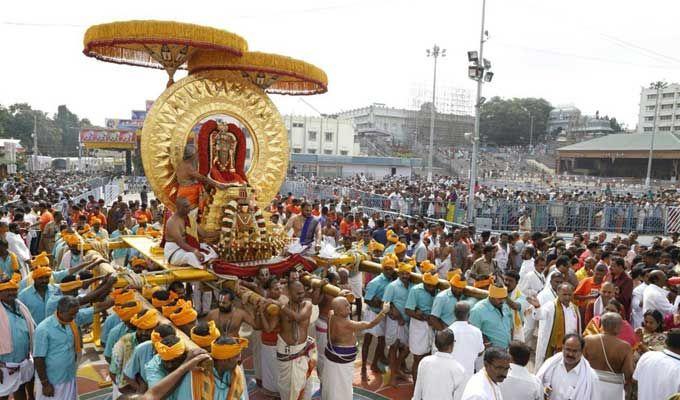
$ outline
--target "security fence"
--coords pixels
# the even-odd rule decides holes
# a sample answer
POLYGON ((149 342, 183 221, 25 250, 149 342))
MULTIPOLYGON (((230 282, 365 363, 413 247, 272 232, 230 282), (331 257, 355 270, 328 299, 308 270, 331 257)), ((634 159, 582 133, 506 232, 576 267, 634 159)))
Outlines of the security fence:
MULTIPOLYGON (((531 219, 531 230, 538 231, 579 232, 592 231, 601 231, 627 233, 634 230, 641 234, 665 234, 675 231, 680 231, 680 207, 632 203, 560 202, 555 201, 538 203, 492 199, 475 202, 476 225, 494 231, 515 231, 519 229, 519 219, 524 213, 531 219)), ((421 216, 434 221, 444 220, 451 224, 462 224, 466 222, 466 208, 463 197, 454 201, 425 199, 391 199, 385 196, 349 188, 298 181, 285 181, 280 191, 284 196, 288 193, 311 200, 336 199, 347 198, 367 213, 378 212, 382 215, 421 216)))

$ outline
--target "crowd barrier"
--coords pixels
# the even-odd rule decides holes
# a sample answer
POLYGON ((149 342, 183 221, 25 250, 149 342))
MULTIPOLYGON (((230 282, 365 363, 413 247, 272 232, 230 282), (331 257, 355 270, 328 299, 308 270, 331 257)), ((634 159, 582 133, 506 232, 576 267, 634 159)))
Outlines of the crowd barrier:
MULTIPOLYGON (((661 205, 643 205, 636 203, 562 202, 528 203, 524 202, 489 199, 475 202, 475 214, 477 222, 484 221, 484 228, 497 232, 518 230, 520 216, 525 213, 531 218, 531 229, 537 231, 579 232, 590 231, 604 231, 618 233, 627 233, 634 230, 641 234, 666 234, 680 230, 680 207, 661 205)), ((297 197, 303 197, 309 200, 315 200, 348 198, 368 214, 375 212, 381 215, 389 215, 406 217, 419 216, 431 221, 445 220, 448 224, 460 225, 466 222, 466 207, 460 198, 456 201, 438 201, 401 199, 396 204, 387 197, 354 189, 301 181, 287 180, 283 185, 280 192, 284 196, 290 193, 297 197)))

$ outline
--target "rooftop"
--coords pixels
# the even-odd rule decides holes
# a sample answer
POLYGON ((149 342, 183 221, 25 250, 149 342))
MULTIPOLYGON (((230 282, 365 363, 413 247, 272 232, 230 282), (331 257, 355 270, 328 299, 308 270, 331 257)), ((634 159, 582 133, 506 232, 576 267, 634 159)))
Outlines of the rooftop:
MULTIPOLYGON (((559 148, 558 151, 632 151, 649 150, 652 136, 649 132, 644 134, 612 134, 585 141, 567 146, 559 148)), ((669 133, 657 133, 655 136, 654 149, 662 151, 680 151, 680 139, 677 134, 669 133)))
POLYGON ((423 159, 417 158, 383 157, 367 156, 353 156, 331 155, 308 154, 292 153, 291 156, 291 161, 299 163, 330 164, 344 164, 384 166, 391 166, 395 167, 399 166, 412 167, 417 167, 421 165, 423 159))

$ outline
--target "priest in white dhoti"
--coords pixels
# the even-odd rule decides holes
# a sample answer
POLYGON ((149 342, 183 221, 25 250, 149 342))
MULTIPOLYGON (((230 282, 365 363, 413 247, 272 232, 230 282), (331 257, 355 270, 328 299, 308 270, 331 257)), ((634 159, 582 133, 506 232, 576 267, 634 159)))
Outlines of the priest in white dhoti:
POLYGON ((196 268, 202 268, 203 264, 218 257, 211 247, 205 243, 200 243, 206 239, 215 239, 219 237, 220 232, 207 232, 202 229, 196 221, 196 217, 197 209, 191 210, 188 200, 184 197, 179 197, 176 202, 176 211, 168 220, 166 224, 166 242, 164 248, 164 261, 173 265, 189 265, 196 268))
POLYGON ((461 400, 503 400, 500 383, 504 381, 510 368, 511 357, 506 350, 495 347, 489 347, 484 354, 484 368, 471 377, 465 387, 461 400))
POLYGON ((567 283, 563 283, 558 289, 556 299, 543 305, 542 306, 536 298, 531 298, 526 300, 535 307, 532 313, 534 319, 539 321, 537 344, 536 349, 535 368, 539 368, 545 359, 561 351, 563 338, 569 334, 579 334, 583 331, 578 307, 572 302, 573 294, 573 289, 571 285, 567 283))
POLYGON ((353 393, 354 363, 358 352, 356 334, 364 330, 372 328, 380 323, 391 309, 389 303, 384 303, 382 309, 371 322, 350 320, 351 312, 351 305, 345 297, 337 297, 332 300, 329 318, 327 336, 328 340, 323 350, 326 358, 321 378, 322 394, 322 399, 345 400, 353 400, 353 393))
POLYGON ((544 388, 544 392, 550 400, 612 400, 608 399, 602 399, 596 387, 598 380, 597 375, 588 362, 582 355, 584 340, 577 334, 567 334, 564 338, 562 345, 562 352, 557 353, 546 360, 538 371, 537 376, 544 388))
MULTIPOLYGON (((558 271, 557 271, 550 275, 550 279, 535 296, 540 304, 543 305, 555 300, 557 296, 556 293, 557 288, 563 283, 563 275, 558 271)), ((524 326, 524 332, 525 342, 533 347, 535 340, 536 321, 533 317, 533 305, 527 308, 524 326)), ((534 279, 529 277, 532 275, 536 276, 535 271, 519 280, 534 279)), ((526 298, 534 297, 533 295, 525 294, 526 298)), ((535 285, 536 288, 539 285, 535 285)))
MULTIPOLYGON (((432 399, 449 400, 453 400, 461 397, 465 384, 463 376, 464 374, 464 369, 453 357, 452 353, 455 339, 453 332, 448 328, 437 332, 435 336, 435 345, 438 350, 435 354, 424 357, 419 364, 418 369, 418 378, 415 384, 413 400, 427 400, 432 399)), ((460 346, 465 346, 465 343, 461 343, 460 346)))

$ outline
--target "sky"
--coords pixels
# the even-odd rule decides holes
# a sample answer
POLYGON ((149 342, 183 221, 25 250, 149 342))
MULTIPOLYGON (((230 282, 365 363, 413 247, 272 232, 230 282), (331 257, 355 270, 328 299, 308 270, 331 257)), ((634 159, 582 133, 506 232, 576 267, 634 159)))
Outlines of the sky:
MULTIPOLYGON (((173 20, 211 26, 236 33, 247 39, 250 49, 287 55, 310 62, 325 70, 329 79, 328 93, 304 98, 309 105, 292 96, 272 96, 281 114, 315 115, 362 107, 375 102, 397 107, 410 106, 414 87, 432 85, 432 61, 424 51, 436 44, 447 49, 447 57, 438 59, 438 87, 464 88, 474 95, 476 84, 467 78, 467 51, 479 48, 482 0, 339 0, 239 1, 128 1, 21 1, 4 2, 0 16, 0 41, 3 51, 0 66, 0 105, 24 102, 54 114, 59 104, 65 104, 76 114, 102 126, 105 118, 129 118, 131 109, 143 109, 146 99, 156 99, 165 88, 166 72, 97 61, 82 54, 82 38, 89 25, 122 20, 141 19, 173 20)), ((486 26, 489 36, 483 51, 496 76, 483 90, 483 97, 543 97, 555 105, 574 104, 584 113, 614 116, 632 128, 636 126, 640 89, 653 81, 680 82, 680 33, 675 20, 680 13, 680 2, 664 0, 633 1, 591 0, 487 0, 486 26)))

